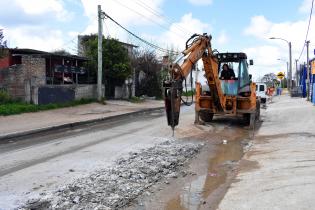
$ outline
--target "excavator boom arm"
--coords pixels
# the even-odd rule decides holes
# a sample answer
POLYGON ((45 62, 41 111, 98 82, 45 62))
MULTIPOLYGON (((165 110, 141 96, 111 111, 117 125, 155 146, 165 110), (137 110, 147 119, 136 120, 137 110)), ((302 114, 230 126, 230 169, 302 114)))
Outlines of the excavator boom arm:
MULTIPOLYGON (((208 80, 211 81, 214 77, 218 79, 216 75, 210 72, 214 72, 212 67, 212 63, 215 63, 216 68, 218 66, 217 61, 212 53, 211 44, 211 36, 204 35, 200 35, 194 34, 186 43, 186 49, 182 52, 184 56, 187 56, 182 65, 172 64, 170 70, 171 80, 164 81, 164 85, 165 91, 164 96, 166 112, 167 116, 168 124, 174 130, 175 126, 178 125, 179 117, 181 102, 181 97, 183 86, 182 84, 184 79, 187 77, 192 70, 194 65, 202 58, 206 69, 207 67, 206 75, 208 80)), ((220 88, 215 88, 216 91, 220 88)))
POLYGON ((203 54, 205 53, 207 49, 211 49, 210 42, 212 37, 204 35, 199 35, 195 34, 188 40, 186 45, 186 49, 182 52, 184 56, 188 56, 187 57, 181 66, 177 65, 176 64, 171 66, 171 73, 173 76, 173 80, 178 80, 183 79, 187 77, 191 71, 194 64, 196 64, 198 60, 202 58, 203 54), (193 43, 189 46, 188 45, 189 40, 191 40, 194 39, 193 43))

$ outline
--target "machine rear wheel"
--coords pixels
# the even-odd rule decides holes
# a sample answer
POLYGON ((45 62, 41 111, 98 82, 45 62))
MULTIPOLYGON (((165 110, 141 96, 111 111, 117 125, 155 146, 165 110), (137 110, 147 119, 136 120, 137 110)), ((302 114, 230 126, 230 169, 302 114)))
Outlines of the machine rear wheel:
POLYGON ((261 104, 259 100, 257 100, 256 103, 256 116, 255 117, 258 122, 260 119, 260 110, 261 104))
POLYGON ((250 113, 245 113, 244 115, 243 113, 243 118, 245 122, 246 125, 249 125, 250 123, 250 113))
POLYGON ((205 122, 211 122, 213 119, 214 114, 207 111, 200 111, 199 114, 201 120, 205 122))

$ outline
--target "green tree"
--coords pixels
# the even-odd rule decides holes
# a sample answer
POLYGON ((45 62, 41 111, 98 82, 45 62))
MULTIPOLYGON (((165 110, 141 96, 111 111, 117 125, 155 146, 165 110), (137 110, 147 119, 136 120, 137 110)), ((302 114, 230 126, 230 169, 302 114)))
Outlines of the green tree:
POLYGON ((64 49, 60 49, 58 50, 52 51, 52 53, 60 55, 67 56, 68 56, 72 54, 64 49))
MULTIPOLYGON (((131 75, 131 66, 130 61, 127 50, 117 39, 108 38, 103 40, 103 64, 102 62, 103 68, 103 82, 105 82, 106 88, 106 96, 114 96, 115 86, 119 86, 123 84, 126 78, 131 75)), ((87 39, 84 43, 85 52, 86 56, 90 59, 87 65, 91 72, 91 75, 96 78, 97 72, 98 55, 97 53, 98 45, 98 41, 97 36, 91 35, 89 39, 87 39)))
POLYGON ((278 84, 277 77, 274 73, 267 73, 269 74, 265 74, 261 80, 261 82, 267 83, 265 84, 269 87, 270 87, 274 86, 278 84))
POLYGON ((4 47, 5 48, 7 48, 7 43, 4 39, 3 31, 4 30, 0 29, 0 58, 4 57, 5 55, 4 47))
POLYGON ((162 89, 162 83, 160 78, 162 70, 162 66, 154 52, 148 50, 144 50, 146 51, 139 52, 136 54, 134 63, 136 67, 136 71, 137 77, 138 78, 141 71, 144 75, 144 78, 140 78, 141 80, 137 86, 136 90, 136 94, 137 96, 146 95, 152 97, 150 96, 155 96, 159 98, 161 97, 162 89))

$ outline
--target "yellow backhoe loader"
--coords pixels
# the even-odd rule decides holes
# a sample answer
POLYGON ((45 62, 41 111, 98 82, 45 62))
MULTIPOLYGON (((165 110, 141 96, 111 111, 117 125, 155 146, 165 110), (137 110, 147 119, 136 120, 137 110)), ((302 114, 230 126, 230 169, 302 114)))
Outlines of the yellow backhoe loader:
MULTIPOLYGON (((178 125, 183 89, 183 82, 191 72, 195 64, 201 59, 203 62, 207 87, 202 87, 200 83, 196 83, 195 106, 195 123, 199 123, 200 118, 203 121, 208 122, 212 120, 214 115, 237 116, 242 116, 248 123, 251 128, 255 125, 255 119, 259 119, 260 111, 260 102, 256 95, 256 85, 251 80, 251 76, 248 72, 248 65, 246 53, 219 53, 212 50, 211 43, 212 37, 206 34, 201 35, 195 34, 186 41, 186 49, 182 52, 185 57, 184 62, 180 65, 176 63, 170 65, 170 79, 163 82, 164 90, 164 98, 168 124, 173 129, 178 125)), ((250 63, 252 66, 252 59, 250 63)))

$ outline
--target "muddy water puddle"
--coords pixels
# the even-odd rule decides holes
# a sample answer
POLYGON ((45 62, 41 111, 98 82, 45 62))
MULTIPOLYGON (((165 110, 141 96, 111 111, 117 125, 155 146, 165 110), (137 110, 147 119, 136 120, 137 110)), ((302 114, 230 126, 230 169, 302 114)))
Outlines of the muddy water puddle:
MULTIPOLYGON (((214 152, 214 156, 211 155, 210 157, 206 158, 207 163, 197 164, 194 160, 190 170, 197 174, 189 178, 185 182, 183 186, 179 192, 165 203, 164 209, 170 210, 181 209, 197 210, 197 209, 209 207, 214 207, 219 203, 215 201, 219 199, 221 193, 211 194, 215 191, 226 182, 231 169, 231 171, 235 170, 237 164, 243 155, 241 143, 240 141, 233 141, 228 143, 225 145, 218 145, 214 152)), ((208 152, 212 149, 206 148, 198 159, 201 161, 203 161, 199 159, 209 155, 208 152)))
POLYGON ((193 160, 185 170, 188 172, 188 176, 182 176, 175 179, 170 179, 163 184, 155 188, 150 194, 139 200, 138 204, 129 209, 176 210, 188 210, 211 209, 216 209, 216 208, 227 190, 233 178, 236 174, 239 162, 244 154, 243 149, 244 145, 249 141, 249 132, 241 127, 229 126, 218 126, 216 127, 212 126, 211 131, 207 132, 200 133, 196 136, 182 139, 204 141, 205 145, 201 153, 193 160), (223 144, 223 140, 227 140, 227 144, 223 144))

